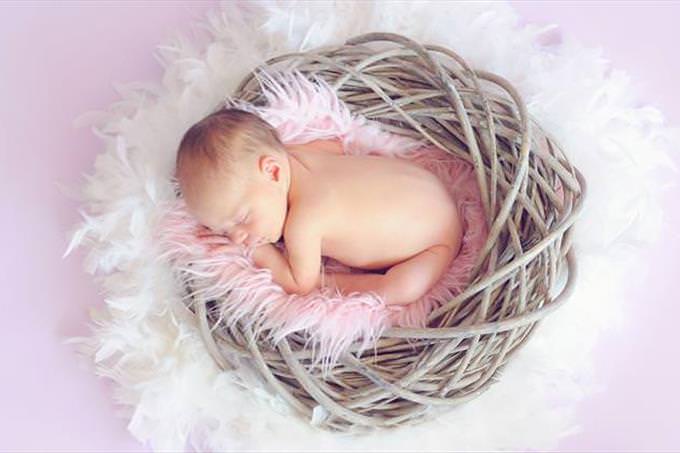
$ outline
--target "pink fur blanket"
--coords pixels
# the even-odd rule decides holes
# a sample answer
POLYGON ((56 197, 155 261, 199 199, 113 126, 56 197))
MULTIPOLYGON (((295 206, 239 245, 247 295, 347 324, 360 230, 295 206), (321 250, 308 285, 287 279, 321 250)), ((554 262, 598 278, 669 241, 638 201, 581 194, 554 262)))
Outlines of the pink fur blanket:
MULTIPOLYGON (((265 332, 274 344, 291 332, 306 330, 313 347, 316 363, 332 364, 354 341, 361 340, 361 349, 368 347, 390 326, 423 327, 428 313, 461 292, 468 284, 474 262, 487 236, 487 228, 478 188, 471 165, 436 148, 410 138, 381 131, 378 124, 352 114, 329 85, 319 79, 309 80, 299 73, 281 73, 274 76, 261 73, 258 78, 267 101, 266 107, 257 107, 239 100, 227 100, 226 104, 256 113, 274 126, 285 144, 305 143, 316 139, 339 138, 347 155, 371 154, 407 159, 426 168, 441 178, 457 203, 465 228, 462 249, 447 272, 429 292, 417 302, 404 306, 387 306, 377 293, 354 293, 344 296, 325 287, 304 296, 285 293, 281 287, 272 282, 270 270, 256 268, 251 259, 252 249, 231 243, 228 238, 208 239, 197 237, 201 227, 186 211, 181 198, 168 208, 161 225, 160 238, 164 258, 170 260, 179 278, 193 290, 191 295, 200 300, 218 300, 219 318, 228 325, 243 323, 255 326, 258 332, 265 332)), ((339 270, 357 272, 328 257, 323 257, 323 272, 339 270)))

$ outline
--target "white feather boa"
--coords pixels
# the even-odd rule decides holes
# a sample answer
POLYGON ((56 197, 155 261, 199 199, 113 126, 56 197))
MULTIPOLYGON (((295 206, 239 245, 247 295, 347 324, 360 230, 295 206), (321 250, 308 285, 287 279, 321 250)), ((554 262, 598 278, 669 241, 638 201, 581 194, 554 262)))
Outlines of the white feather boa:
POLYGON ((116 400, 126 409, 131 433, 157 450, 192 448, 203 450, 275 449, 279 450, 372 449, 389 450, 552 449, 563 436, 578 428, 572 412, 574 403, 598 388, 589 373, 592 347, 602 329, 620 323, 625 312, 620 286, 626 274, 645 270, 631 267, 638 247, 657 239, 663 217, 657 196, 663 187, 658 178, 659 170, 673 167, 667 151, 678 141, 678 132, 665 127, 661 113, 650 107, 636 107, 629 80, 621 71, 609 72, 601 55, 570 40, 549 49, 536 42, 550 27, 518 26, 518 17, 507 4, 475 2, 363 2, 227 4, 206 18, 207 40, 200 46, 183 37, 158 48, 158 56, 167 71, 159 85, 129 84, 118 88, 123 99, 105 112, 94 112, 81 118, 103 139, 104 147, 84 188, 83 222, 75 229, 67 253, 79 244, 89 247, 85 268, 100 278, 108 308, 93 315, 92 336, 69 339, 96 367, 96 372, 116 382, 116 400), (534 336, 506 367, 501 381, 477 399, 425 424, 358 438, 327 434, 289 415, 290 409, 244 366, 238 373, 220 373, 206 351, 191 318, 180 302, 181 293, 169 267, 158 260, 150 238, 166 203, 174 197, 171 181, 176 147, 185 129, 212 109, 256 65, 275 54, 339 43, 353 35, 376 30, 401 33, 419 41, 448 46, 467 59, 473 67, 495 72, 510 80, 521 93, 531 114, 554 136, 588 180, 589 193, 574 238, 581 274, 569 303, 542 323, 534 336))

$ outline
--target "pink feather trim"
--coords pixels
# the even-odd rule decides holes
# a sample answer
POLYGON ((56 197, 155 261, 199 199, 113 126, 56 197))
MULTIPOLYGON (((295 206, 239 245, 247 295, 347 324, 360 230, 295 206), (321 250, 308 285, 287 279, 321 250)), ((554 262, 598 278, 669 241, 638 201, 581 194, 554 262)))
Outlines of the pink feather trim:
MULTIPOLYGON (((160 241, 163 251, 162 258, 169 260, 181 281, 190 285, 199 301, 226 298, 219 305, 221 318, 227 326, 239 323, 254 326, 257 332, 266 331, 274 345, 291 332, 307 331, 315 362, 328 370, 356 340, 361 340, 360 351, 366 350, 389 326, 424 327, 427 315, 434 309, 458 294, 469 284, 472 267, 487 236, 487 227, 480 196, 472 166, 433 146, 425 146, 422 142, 382 131, 377 123, 353 115, 328 84, 321 79, 309 80, 297 72, 273 76, 262 73, 258 76, 268 105, 259 107, 231 98, 226 104, 256 113, 275 127, 285 144, 305 143, 316 139, 337 138, 342 141, 347 154, 373 154, 407 159, 426 168, 441 178, 456 201, 465 229, 461 250, 448 271, 421 300, 405 306, 387 306, 376 293, 356 293, 345 296, 324 287, 305 296, 290 295, 272 281, 270 270, 256 268, 251 259, 252 250, 232 243, 226 238, 207 239, 196 237, 201 227, 187 211, 182 198, 169 206, 160 228, 160 241), (215 245, 220 246, 219 253, 214 252, 215 245)), ((353 270, 326 256, 323 263, 324 272, 353 270)))

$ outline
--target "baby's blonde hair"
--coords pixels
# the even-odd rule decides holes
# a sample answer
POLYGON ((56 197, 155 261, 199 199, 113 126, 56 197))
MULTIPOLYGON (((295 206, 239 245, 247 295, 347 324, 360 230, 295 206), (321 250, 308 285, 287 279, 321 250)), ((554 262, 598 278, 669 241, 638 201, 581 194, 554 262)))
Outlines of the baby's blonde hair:
POLYGON ((212 113, 190 127, 183 136, 178 149, 176 161, 176 174, 179 179, 187 162, 192 162, 207 165, 211 169, 222 173, 234 178, 234 182, 244 182, 250 175, 244 173, 244 163, 253 159, 265 152, 284 152, 284 147, 275 129, 267 122, 255 114, 235 108, 223 108, 212 113))

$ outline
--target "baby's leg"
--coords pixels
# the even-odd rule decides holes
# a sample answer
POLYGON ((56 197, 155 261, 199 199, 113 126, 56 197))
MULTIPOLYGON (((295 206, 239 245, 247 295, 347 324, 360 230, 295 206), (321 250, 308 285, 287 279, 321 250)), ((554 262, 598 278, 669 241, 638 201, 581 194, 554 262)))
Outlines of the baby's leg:
POLYGON ((419 254, 390 268, 385 274, 370 273, 362 274, 334 273, 326 276, 327 284, 332 287, 337 287, 343 293, 374 291, 382 296, 387 304, 406 304, 414 302, 426 294, 439 280, 450 264, 453 257, 453 251, 451 247, 444 245, 438 245, 427 249, 419 254))

